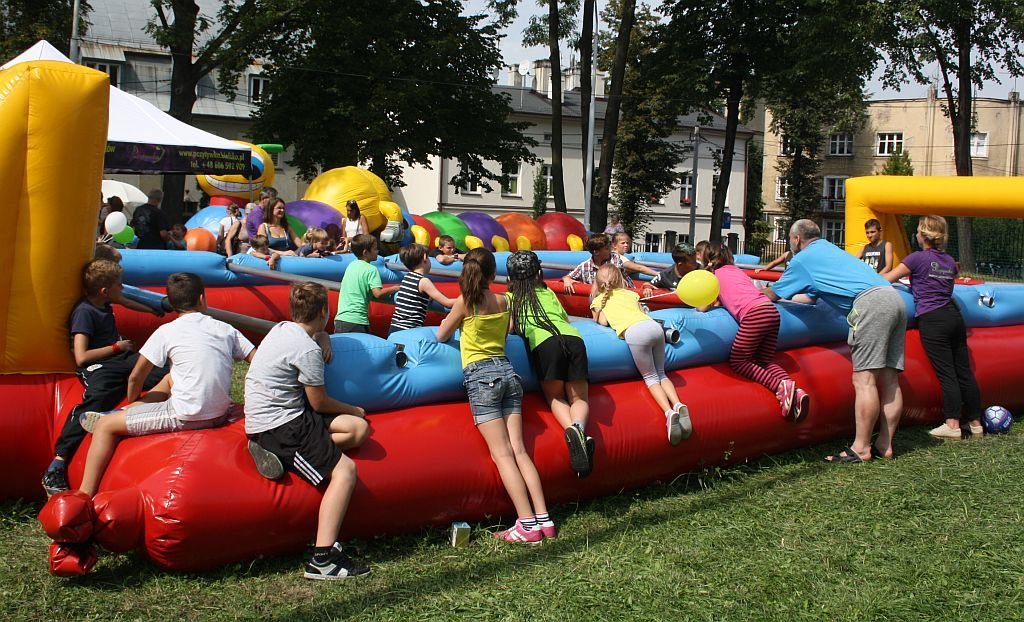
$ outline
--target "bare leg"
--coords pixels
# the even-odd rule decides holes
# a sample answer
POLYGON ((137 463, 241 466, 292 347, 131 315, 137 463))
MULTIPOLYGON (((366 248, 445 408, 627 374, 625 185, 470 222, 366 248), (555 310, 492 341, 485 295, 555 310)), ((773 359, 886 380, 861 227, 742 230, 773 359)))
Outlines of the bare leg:
POLYGON ((343 455, 330 474, 330 479, 322 499, 319 509, 315 547, 330 547, 336 542, 343 521, 356 483, 356 465, 351 459, 343 455))
MULTIPOLYGON (((902 394, 899 384, 899 375, 897 370, 890 368, 879 370, 878 380, 879 398, 881 402, 882 416, 879 423, 879 432, 876 448, 883 456, 891 458, 893 455, 893 438, 896 432, 902 413, 903 403, 902 394)), ((955 420, 955 427, 959 430, 959 420, 955 420)))
POLYGON ((519 518, 525 518, 534 516, 526 483, 517 463, 509 438, 509 434, 504 419, 496 419, 480 424, 476 427, 486 441, 492 460, 497 467, 504 486, 512 501, 519 518))
POLYGON ((589 418, 589 413, 588 383, 585 379, 584 380, 570 381, 565 384, 565 390, 570 406, 572 422, 579 422, 581 426, 585 429, 589 418))
POLYGON ((121 437, 127 435, 127 431, 124 411, 120 410, 100 418, 97 422, 93 434, 93 438, 88 452, 80 490, 91 497, 96 494, 103 475, 121 437))
POLYGON ((329 429, 332 441, 342 450, 346 450, 355 448, 361 445, 367 439, 369 432, 369 426, 365 419, 351 415, 339 415, 332 420, 329 429))
POLYGON ((570 404, 566 398, 566 383, 560 380, 546 380, 541 382, 542 391, 556 420, 564 430, 573 423, 570 404))
POLYGON ((674 402, 670 401, 661 383, 658 384, 648 385, 648 389, 662 411, 662 412, 670 410, 674 402))
POLYGON ((517 413, 504 418, 516 463, 526 485, 534 511, 538 514, 544 514, 548 512, 540 478, 535 466, 525 448, 522 432, 522 416, 517 413))
POLYGON ((163 402, 169 399, 173 383, 170 374, 167 374, 154 386, 133 404, 163 402))
POLYGON ((669 401, 669 408, 670 408, 677 403, 682 403, 671 380, 667 378, 663 378, 660 382, 661 387, 665 393, 666 397, 669 401))
POLYGON ((855 391, 855 424, 856 428, 855 439, 851 446, 854 451, 864 460, 870 459, 871 437, 875 426, 879 418, 880 403, 878 389, 878 380, 881 370, 865 370, 853 373, 853 383, 855 391))

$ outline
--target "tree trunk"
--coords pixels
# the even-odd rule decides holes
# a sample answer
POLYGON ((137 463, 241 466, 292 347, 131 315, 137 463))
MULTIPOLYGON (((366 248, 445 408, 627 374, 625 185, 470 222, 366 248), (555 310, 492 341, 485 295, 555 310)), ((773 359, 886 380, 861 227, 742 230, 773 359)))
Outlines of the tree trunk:
POLYGON ((589 124, 590 101, 592 88, 590 79, 593 71, 593 49, 595 0, 584 0, 583 7, 583 19, 580 46, 581 64, 580 68, 581 86, 580 92, 581 120, 581 133, 583 172, 582 179, 584 191, 587 186, 587 173, 586 166, 591 128, 589 124))
POLYGON ((728 195, 729 183, 733 162, 736 138, 739 120, 739 109, 743 91, 742 82, 736 81, 729 87, 726 104, 726 132, 718 184, 714 195, 709 236, 710 241, 721 241, 721 233, 725 202, 728 195))
POLYGON ((552 191, 554 198, 556 212, 567 213, 567 207, 564 188, 564 179, 562 163, 562 92, 559 41, 559 13, 557 0, 549 0, 549 21, 548 26, 551 93, 551 120, 552 128, 551 151, 551 161, 552 191))
MULTIPOLYGON (((971 21, 965 18, 957 27, 956 32, 959 60, 957 104, 956 115, 952 120, 955 159, 958 176, 973 176, 973 164, 971 158, 971 131, 973 123, 971 49, 972 51, 971 30, 971 21)), ((958 245, 960 270, 973 273, 976 269, 973 242, 972 219, 964 216, 957 218, 958 245)))
POLYGON ((619 119, 625 70, 633 25, 635 17, 635 0, 624 0, 622 4, 622 13, 616 40, 616 48, 612 71, 611 89, 608 95, 602 138, 602 144, 598 177, 595 187, 595 194, 592 201, 591 218, 591 228, 595 231, 601 231, 607 226, 608 206, 617 130, 619 119))
MULTIPOLYGON (((175 30, 180 36, 176 37, 169 47, 172 57, 171 91, 170 95, 169 114, 184 123, 191 124, 194 105, 197 99, 196 88, 200 77, 193 61, 194 36, 199 7, 194 1, 180 1, 173 4, 175 30)), ((161 208, 171 223, 181 222, 185 182, 185 176, 180 174, 164 175, 162 187, 164 196, 161 208)))

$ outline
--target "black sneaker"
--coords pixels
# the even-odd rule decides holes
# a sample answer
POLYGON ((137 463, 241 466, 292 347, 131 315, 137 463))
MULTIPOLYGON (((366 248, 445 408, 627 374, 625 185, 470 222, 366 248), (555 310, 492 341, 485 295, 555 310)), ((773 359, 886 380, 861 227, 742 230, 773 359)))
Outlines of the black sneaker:
POLYGON ((585 444, 587 452, 588 464, 588 469, 586 475, 580 475, 581 479, 592 472, 593 468, 594 455, 596 447, 596 443, 593 437, 587 436, 585 440, 585 444))
POLYGON ((335 542, 334 548, 323 563, 319 563, 312 556, 305 567, 304 578, 318 580, 341 580, 368 575, 371 571, 368 566, 355 562, 342 552, 340 545, 335 542))
POLYGON ((279 458, 273 453, 267 450, 253 440, 248 440, 248 450, 254 462, 259 473, 266 478, 272 480, 276 480, 283 476, 284 472, 284 468, 279 458))
POLYGON ((49 497, 61 492, 71 490, 67 478, 67 472, 65 468, 46 471, 42 480, 42 484, 47 495, 49 497))
POLYGON ((564 433, 564 437, 567 444, 570 464, 571 468, 581 477, 586 477, 590 471, 590 463, 586 446, 584 434, 577 425, 573 424, 566 428, 564 433))

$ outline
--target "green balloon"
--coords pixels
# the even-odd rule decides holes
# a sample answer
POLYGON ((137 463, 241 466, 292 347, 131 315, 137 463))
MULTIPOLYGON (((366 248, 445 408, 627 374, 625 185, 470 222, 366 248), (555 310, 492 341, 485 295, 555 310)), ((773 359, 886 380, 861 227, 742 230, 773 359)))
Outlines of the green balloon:
POLYGON ((291 227, 295 234, 300 237, 303 237, 307 229, 307 227, 302 221, 295 217, 287 214, 286 219, 288 223, 291 227))
POLYGON ((135 230, 130 226, 126 226, 123 230, 112 236, 113 240, 121 244, 127 245, 129 243, 135 238, 135 230))
POLYGON ((466 236, 472 235, 471 231, 464 221, 453 214, 435 211, 424 214, 422 216, 436 226, 441 235, 449 235, 454 239, 456 248, 461 251, 465 252, 469 250, 465 241, 466 236))

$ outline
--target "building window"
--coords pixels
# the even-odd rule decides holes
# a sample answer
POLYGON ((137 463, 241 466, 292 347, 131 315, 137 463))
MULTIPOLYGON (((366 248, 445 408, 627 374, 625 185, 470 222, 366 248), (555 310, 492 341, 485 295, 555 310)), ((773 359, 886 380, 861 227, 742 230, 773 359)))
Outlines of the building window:
POLYGON ((521 196, 520 187, 520 174, 521 166, 518 161, 512 165, 503 165, 501 174, 509 176, 508 182, 502 185, 501 191, 504 196, 521 196))
POLYGON ((841 247, 845 246, 845 220, 840 220, 827 219, 822 222, 823 235, 825 239, 834 244, 841 247))
POLYGON ((477 181, 466 181, 461 187, 461 193, 465 195, 468 194, 476 195, 480 194, 480 190, 477 181))
POLYGON ((681 176, 680 200, 680 204, 686 206, 690 206, 693 199, 693 178, 692 174, 686 174, 681 176))
POLYGON ((788 199, 790 187, 789 180, 783 177, 777 177, 775 187, 775 196, 776 200, 781 201, 788 199))
POLYGON ((119 81, 120 65, 116 63, 85 61, 86 66, 107 74, 109 78, 111 86, 119 87, 119 81))
POLYGON ((784 156, 791 156, 795 155, 795 149, 787 136, 784 135, 780 137, 779 148, 779 155, 784 156))
POLYGON ((823 188, 822 211, 845 211, 845 186, 846 176, 826 176, 823 180, 823 188))
POLYGON ((828 156, 853 156, 853 134, 849 133, 836 133, 829 136, 829 147, 828 156))
POLYGON ((663 234, 659 233, 646 233, 645 235, 644 252, 661 252, 662 248, 662 242, 663 234))
POLYGON ((543 142, 548 143, 552 142, 553 136, 551 133, 544 133, 543 136, 543 142))
POLYGON ((779 242, 784 242, 788 241, 788 226, 787 228, 788 216, 776 215, 774 216, 767 216, 770 222, 774 233, 774 241, 779 242))
POLYGON ((268 154, 276 170, 277 169, 281 169, 281 165, 280 160, 281 153, 279 152, 268 153, 268 154))
POLYGON ((903 132, 882 132, 877 134, 876 156, 887 156, 903 152, 903 132))
POLYGON ((267 78, 260 75, 249 75, 249 103, 255 103, 262 99, 267 94, 270 80, 267 78))
POLYGON ((988 133, 972 133, 971 136, 970 153, 970 157, 975 158, 987 158, 988 140, 988 133))
POLYGON ((546 191, 546 198, 553 198, 553 185, 550 164, 542 164, 540 173, 544 180, 546 191))

